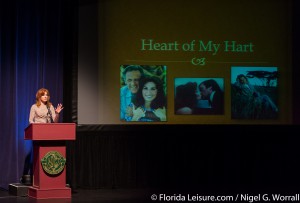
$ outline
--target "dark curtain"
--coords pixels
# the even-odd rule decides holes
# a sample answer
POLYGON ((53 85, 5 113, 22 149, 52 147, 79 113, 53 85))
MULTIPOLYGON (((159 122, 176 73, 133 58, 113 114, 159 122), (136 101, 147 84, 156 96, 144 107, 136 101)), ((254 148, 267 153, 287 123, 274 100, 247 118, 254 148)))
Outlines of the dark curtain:
MULTIPOLYGON (((0 187, 7 188, 9 183, 19 182, 20 177, 25 173, 29 173, 25 163, 30 162, 30 153, 32 149, 32 142, 24 140, 24 130, 28 124, 29 113, 31 105, 35 103, 35 95, 38 89, 43 87, 49 89, 51 96, 51 100, 54 106, 63 101, 63 73, 68 67, 63 66, 72 64, 68 60, 72 61, 67 52, 67 47, 73 35, 66 25, 72 24, 74 7, 71 1, 63 0, 6 0, 0 2, 0 62, 0 115, 0 159, 0 187), (71 33, 71 37, 67 35, 71 33)), ((60 118, 63 119, 63 113, 60 118)))
POLYGON ((194 191, 199 192, 247 192, 270 191, 291 192, 299 188, 300 176, 298 172, 300 168, 297 160, 299 155, 298 148, 299 138, 292 133, 299 130, 299 126, 245 126, 203 125, 163 126, 146 125, 148 126, 108 126, 101 129, 89 131, 78 129, 77 136, 72 156, 77 158, 73 161, 75 173, 73 188, 77 187, 89 189, 110 188, 142 188, 157 189, 161 192, 165 190, 172 192, 194 191))

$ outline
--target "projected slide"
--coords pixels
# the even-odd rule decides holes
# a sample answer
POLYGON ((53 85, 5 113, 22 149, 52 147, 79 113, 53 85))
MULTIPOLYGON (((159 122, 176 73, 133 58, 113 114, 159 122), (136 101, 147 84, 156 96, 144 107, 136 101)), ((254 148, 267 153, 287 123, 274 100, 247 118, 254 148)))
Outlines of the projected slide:
MULTIPOLYGON (((92 76, 86 75, 92 54, 88 54, 89 48, 82 52, 87 62, 79 61, 78 85, 79 89, 78 112, 78 119, 80 124, 115 124, 126 125, 155 124, 159 125, 174 124, 291 124, 292 120, 292 69, 291 56, 292 51, 291 34, 291 2, 287 0, 239 0, 218 1, 204 0, 125 0, 104 0, 98 1, 97 10, 97 38, 96 42, 98 52, 96 62, 90 72, 92 76)), ((83 29, 80 36, 87 35, 86 29, 83 29)), ((85 45, 83 38, 80 42, 85 45)))

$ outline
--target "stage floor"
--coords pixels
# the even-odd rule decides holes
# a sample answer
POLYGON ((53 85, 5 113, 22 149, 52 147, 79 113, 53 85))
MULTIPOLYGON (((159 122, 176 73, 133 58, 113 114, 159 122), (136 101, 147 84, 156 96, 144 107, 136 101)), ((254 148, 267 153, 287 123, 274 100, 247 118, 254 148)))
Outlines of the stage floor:
POLYGON ((37 200, 26 196, 24 197, 16 196, 9 194, 9 191, 2 189, 0 191, 0 202, 3 203, 78 203, 76 202, 89 203, 115 203, 120 202, 124 203, 141 202, 139 203, 147 202, 151 202, 151 193, 149 190, 141 189, 100 189, 94 190, 82 189, 72 190, 72 199, 51 199, 45 200, 41 199, 37 200))

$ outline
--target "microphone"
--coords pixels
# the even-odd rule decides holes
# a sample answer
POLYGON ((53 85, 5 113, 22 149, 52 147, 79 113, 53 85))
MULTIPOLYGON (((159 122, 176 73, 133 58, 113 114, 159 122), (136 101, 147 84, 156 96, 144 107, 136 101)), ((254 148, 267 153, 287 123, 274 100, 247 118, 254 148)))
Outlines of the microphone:
POLYGON ((48 113, 50 116, 50 122, 53 123, 54 123, 52 116, 52 114, 50 110, 50 107, 48 106, 47 105, 48 113))

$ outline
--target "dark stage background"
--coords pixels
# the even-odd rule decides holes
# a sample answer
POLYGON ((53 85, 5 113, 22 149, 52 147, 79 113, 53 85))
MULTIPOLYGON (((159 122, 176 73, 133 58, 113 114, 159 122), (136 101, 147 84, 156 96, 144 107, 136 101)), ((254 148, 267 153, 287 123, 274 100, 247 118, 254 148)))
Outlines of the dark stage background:
MULTIPOLYGON (((64 100, 63 92, 72 91, 67 89, 68 85, 64 83, 64 77, 72 77, 72 68, 74 55, 72 51, 76 52, 73 35, 76 38, 76 28, 77 20, 75 12, 77 11, 77 5, 70 1, 30 1, 14 0, 12 1, 1 1, 0 6, 0 34, 1 40, 0 59, 1 63, 0 72, 0 102, 1 106, 0 131, 0 166, 0 186, 7 188, 9 183, 18 182, 23 173, 29 173, 32 145, 31 141, 24 141, 24 130, 29 123, 29 113, 31 105, 35 103, 35 95, 38 89, 42 87, 49 89, 52 101, 55 106, 64 100)), ((63 113, 60 121, 63 121, 63 113)))
MULTIPOLYGON (((290 192, 300 187, 299 140, 299 83, 299 16, 297 12, 299 7, 299 1, 293 1, 293 125, 266 126, 266 125, 134 125, 127 126, 117 125, 94 125, 77 127, 77 140, 73 142, 67 142, 67 166, 68 182, 74 188, 155 188, 187 190, 207 189, 212 191, 217 190, 229 191, 240 190, 255 192, 259 190, 271 190, 290 192)), ((50 90, 52 101, 55 105, 62 100, 65 107, 62 117, 62 122, 77 122, 77 82, 78 6, 94 2, 86 1, 78 2, 69 0, 51 1, 1 1, 0 24, 1 45, 0 94, 1 107, 0 130, 0 186, 6 188, 10 182, 18 182, 23 172, 26 155, 31 151, 31 143, 25 142, 23 138, 23 132, 28 123, 28 116, 30 107, 34 102, 36 90, 43 86, 50 90)))

